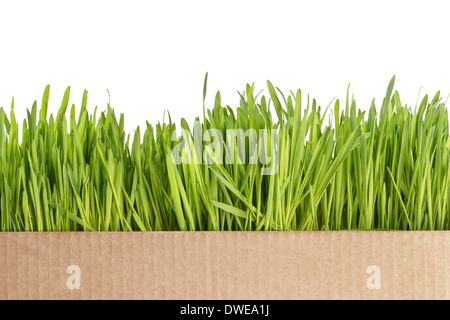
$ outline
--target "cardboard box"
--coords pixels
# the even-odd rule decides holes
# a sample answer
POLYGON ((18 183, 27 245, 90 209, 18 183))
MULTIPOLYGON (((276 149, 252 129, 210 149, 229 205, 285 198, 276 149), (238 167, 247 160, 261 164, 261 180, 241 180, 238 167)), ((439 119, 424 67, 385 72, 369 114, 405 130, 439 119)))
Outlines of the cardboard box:
POLYGON ((97 233, 72 232, 62 233, 0 233, 0 299, 177 299, 186 300, 297 299, 448 299, 450 295, 450 232, 444 231, 323 231, 317 232, 199 232, 97 233))

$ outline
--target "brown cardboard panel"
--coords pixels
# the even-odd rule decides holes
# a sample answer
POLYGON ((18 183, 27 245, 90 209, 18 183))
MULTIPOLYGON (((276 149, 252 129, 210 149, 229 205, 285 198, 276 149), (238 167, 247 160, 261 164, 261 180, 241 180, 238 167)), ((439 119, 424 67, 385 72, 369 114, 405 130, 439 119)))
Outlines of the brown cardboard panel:
POLYGON ((332 231, 328 232, 200 232, 92 233, 73 232, 61 233, 0 233, 0 299, 257 299, 448 299, 450 295, 450 231, 419 231, 332 231))

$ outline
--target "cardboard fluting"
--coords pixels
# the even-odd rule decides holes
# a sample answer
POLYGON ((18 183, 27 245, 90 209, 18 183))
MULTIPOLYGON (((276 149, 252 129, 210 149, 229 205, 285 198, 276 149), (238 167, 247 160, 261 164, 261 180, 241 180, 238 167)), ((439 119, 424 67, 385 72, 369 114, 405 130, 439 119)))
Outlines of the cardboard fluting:
POLYGON ((450 299, 450 231, 321 231, 316 232, 122 232, 0 233, 0 299, 131 299, 228 300, 267 299, 271 300, 290 299, 450 299))

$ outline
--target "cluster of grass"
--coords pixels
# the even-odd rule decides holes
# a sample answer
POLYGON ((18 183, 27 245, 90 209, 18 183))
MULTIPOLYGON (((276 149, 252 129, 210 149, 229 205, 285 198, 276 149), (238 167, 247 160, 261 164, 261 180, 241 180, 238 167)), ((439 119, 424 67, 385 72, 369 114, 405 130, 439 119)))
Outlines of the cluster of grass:
MULTIPOLYGON (((235 164, 206 163, 176 164, 171 159, 171 149, 180 142, 182 137, 171 138, 176 126, 170 119, 165 123, 147 124, 143 135, 138 127, 132 139, 124 131, 124 115, 117 118, 109 104, 104 112, 89 114, 86 91, 77 117, 74 105, 67 116, 70 87, 66 91, 57 115, 47 115, 49 86, 45 90, 40 107, 35 102, 23 122, 21 138, 12 105, 9 118, 2 107, 0 116, 0 231, 69 231, 252 230, 340 230, 348 229, 433 230, 447 229, 450 215, 450 185, 448 112, 438 93, 430 100, 427 96, 413 109, 401 104, 398 92, 393 93, 394 77, 390 83, 378 114, 374 102, 367 113, 357 110, 355 100, 347 98, 341 111, 339 99, 324 110, 299 91, 286 96, 268 81, 268 96, 254 94, 254 86, 249 84, 241 95, 240 106, 235 109, 222 106, 219 92, 211 109, 203 107, 202 130, 217 129, 226 137, 226 129, 258 129, 276 129, 277 146, 274 150, 268 142, 273 136, 261 137, 272 155, 278 154, 277 173, 265 175, 260 172, 264 164, 246 162, 235 164)), ((183 119, 180 127, 190 132, 183 138, 194 139, 194 132, 183 119)), ((196 156, 194 149, 184 149, 186 153, 196 156)), ((247 161, 251 150, 246 150, 247 161)), ((206 94, 206 77, 203 98, 206 94)))

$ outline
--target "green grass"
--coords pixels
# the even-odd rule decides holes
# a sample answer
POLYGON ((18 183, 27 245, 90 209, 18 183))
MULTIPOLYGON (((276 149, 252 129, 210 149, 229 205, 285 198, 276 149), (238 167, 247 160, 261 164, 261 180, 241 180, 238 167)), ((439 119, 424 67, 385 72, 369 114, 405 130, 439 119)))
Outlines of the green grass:
MULTIPOLYGON (((219 92, 211 109, 203 108, 201 133, 208 129, 217 129, 226 137, 226 129, 256 129, 258 141, 265 141, 269 150, 267 156, 278 154, 278 172, 264 176, 261 171, 265 164, 248 162, 252 150, 245 150, 245 162, 237 164, 222 163, 173 163, 170 152, 181 140, 180 132, 175 142, 170 138, 176 127, 170 120, 154 125, 148 122, 143 132, 138 126, 132 138, 124 132, 124 114, 117 117, 109 104, 104 112, 88 112, 86 91, 83 96, 81 107, 76 117, 75 105, 68 109, 70 87, 66 91, 58 114, 47 115, 49 90, 46 86, 40 107, 35 101, 19 129, 12 104, 9 116, 2 107, 0 116, 0 231, 72 231, 249 230, 447 230, 450 214, 449 122, 447 110, 439 92, 430 99, 427 95, 413 109, 402 104, 398 92, 393 92, 394 78, 390 82, 378 113, 374 101, 367 113, 357 109, 355 101, 348 94, 345 102, 335 101, 324 110, 314 100, 298 91, 285 95, 267 81, 267 95, 255 94, 253 85, 247 85, 237 108, 222 105, 219 92), (270 145, 270 136, 259 135, 259 129, 276 129, 277 146, 270 145)), ((196 131, 183 119, 180 127, 190 131, 184 141, 195 139, 196 131)), ((197 159, 199 155, 194 148, 186 148, 183 153, 197 159)), ((223 140, 223 153, 229 152, 223 140)), ((205 77, 204 100, 206 95, 206 81, 205 77)))

